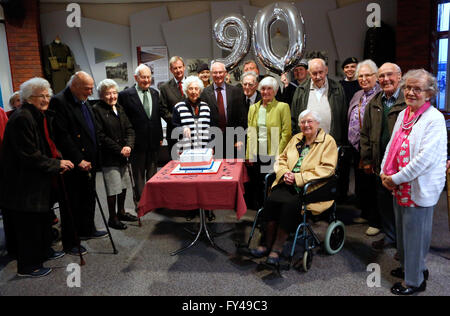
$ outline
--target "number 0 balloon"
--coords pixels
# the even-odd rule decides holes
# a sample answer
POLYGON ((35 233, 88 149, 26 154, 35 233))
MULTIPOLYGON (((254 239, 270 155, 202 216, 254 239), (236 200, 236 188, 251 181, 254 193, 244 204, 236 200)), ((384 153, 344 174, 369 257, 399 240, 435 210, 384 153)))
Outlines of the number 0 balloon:
POLYGON ((270 70, 279 74, 291 70, 301 59, 304 53, 306 36, 305 37, 304 20, 300 13, 293 4, 284 2, 279 2, 269 5, 260 10, 255 18, 253 26, 253 45, 256 56, 263 65, 270 70), (288 27, 288 33, 289 43, 288 50, 285 56, 279 56, 274 53, 271 45, 270 32, 272 24, 279 20, 284 21, 288 27))
POLYGON ((231 51, 231 53, 225 58, 219 58, 213 61, 216 62, 220 62, 224 63, 228 71, 229 71, 236 67, 249 51, 251 43, 251 31, 248 23, 242 15, 238 14, 231 14, 220 18, 214 22, 213 35, 219 47, 231 51), (234 29, 238 33, 233 36, 228 33, 229 29, 234 29))

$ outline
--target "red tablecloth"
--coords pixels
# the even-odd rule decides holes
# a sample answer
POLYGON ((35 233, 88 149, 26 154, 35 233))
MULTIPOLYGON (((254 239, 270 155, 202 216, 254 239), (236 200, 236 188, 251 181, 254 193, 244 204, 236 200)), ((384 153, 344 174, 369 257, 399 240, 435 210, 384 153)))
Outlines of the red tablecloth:
POLYGON ((243 161, 223 160, 219 170, 216 174, 186 175, 171 175, 172 170, 180 163, 177 161, 171 161, 167 164, 155 175, 146 183, 139 204, 138 216, 140 217, 153 210, 159 208, 165 208, 179 210, 190 210, 200 208, 209 210, 224 209, 235 209, 238 220, 245 214, 247 209, 244 197, 244 183, 248 181, 248 175, 243 161))

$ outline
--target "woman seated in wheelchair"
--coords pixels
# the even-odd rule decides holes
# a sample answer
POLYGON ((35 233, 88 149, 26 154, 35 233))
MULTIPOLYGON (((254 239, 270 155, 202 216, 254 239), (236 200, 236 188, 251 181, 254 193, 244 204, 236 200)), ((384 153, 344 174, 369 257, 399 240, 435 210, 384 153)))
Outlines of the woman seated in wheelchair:
MULTIPOLYGON (((315 111, 305 110, 300 114, 298 119, 301 132, 293 136, 278 159, 274 167, 276 178, 272 186, 271 192, 265 201, 262 216, 266 225, 264 241, 258 248, 249 250, 252 256, 258 258, 267 256, 266 264, 277 267, 279 266, 280 257, 284 244, 290 233, 295 231, 301 219, 301 195, 304 185, 313 180, 330 177, 334 174, 338 158, 338 152, 336 143, 332 136, 325 133, 320 127, 320 117, 315 111)), ((317 215, 331 207, 333 201, 317 202, 326 200, 328 196, 326 186, 316 185, 307 190, 311 192, 306 195, 308 202, 316 202, 308 205, 308 209, 317 215)))

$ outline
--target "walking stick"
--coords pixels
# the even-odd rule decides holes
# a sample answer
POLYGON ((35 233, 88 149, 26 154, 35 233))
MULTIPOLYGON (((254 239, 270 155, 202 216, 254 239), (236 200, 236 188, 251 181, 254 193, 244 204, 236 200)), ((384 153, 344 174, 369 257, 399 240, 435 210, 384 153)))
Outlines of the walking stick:
MULTIPOLYGON (((118 252, 116 248, 110 232, 109 226, 108 226, 105 215, 104 214, 103 209, 100 202, 96 189, 94 188, 95 197, 98 204, 103 221, 107 230, 107 232, 113 248, 113 252, 114 254, 118 254, 118 252)), ((89 178, 92 178, 92 175, 89 171, 88 174, 89 178)))
MULTIPOLYGON (((131 183, 133 195, 133 199, 135 206, 135 210, 137 214, 138 212, 138 201, 136 192, 135 187, 135 183, 134 178, 132 172, 131 165, 128 158, 126 158, 127 160, 127 168, 129 175, 131 183)), ((141 219, 138 216, 138 223, 139 227, 142 227, 141 219)))
POLYGON ((86 263, 83 257, 81 249, 81 241, 76 230, 73 215, 69 201, 68 195, 67 192, 62 174, 59 174, 58 178, 60 182, 64 197, 64 200, 68 216, 71 223, 72 229, 74 233, 74 236, 78 245, 78 249, 80 260, 80 266, 84 266, 86 263))

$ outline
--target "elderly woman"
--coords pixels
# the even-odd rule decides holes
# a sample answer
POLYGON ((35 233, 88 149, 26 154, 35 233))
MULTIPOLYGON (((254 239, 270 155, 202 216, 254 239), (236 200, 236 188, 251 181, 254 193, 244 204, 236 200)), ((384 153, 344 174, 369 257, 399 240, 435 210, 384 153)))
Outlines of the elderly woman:
POLYGON ((429 272, 425 265, 425 259, 430 247, 433 215, 434 208, 438 201, 445 183, 447 153, 446 149, 447 137, 445 120, 442 114, 430 104, 430 100, 437 94, 437 83, 435 78, 424 69, 408 71, 403 79, 402 85, 407 108, 400 113, 395 124, 392 136, 385 152, 381 168, 381 178, 384 186, 389 190, 393 191, 395 220, 397 237, 397 248, 399 253, 401 267, 391 271, 391 275, 405 280, 397 283, 391 289, 391 293, 399 295, 408 295, 425 290, 429 272))
POLYGON ((6 112, 8 118, 19 108, 21 104, 20 95, 19 91, 15 91, 11 96, 9 100, 9 105, 11 109, 10 111, 6 112))
MULTIPOLYGON (((301 132, 293 136, 282 153, 279 157, 275 166, 276 179, 272 186, 272 190, 265 203, 263 215, 267 223, 266 230, 265 243, 255 249, 251 249, 251 254, 256 257, 268 256, 266 263, 275 266, 279 266, 279 258, 284 244, 289 234, 295 230, 299 223, 301 199, 299 193, 307 182, 317 179, 328 177, 334 174, 337 163, 338 154, 335 140, 320 128, 320 118, 316 112, 309 110, 305 110, 299 116, 299 125, 301 132)), ((315 203, 310 206, 314 214, 318 214, 332 206, 332 201, 315 203)), ((322 192, 321 187, 313 189, 308 195, 311 200, 326 200, 327 196, 322 192)))
POLYGON ((265 174, 271 172, 273 163, 278 155, 283 152, 292 135, 290 107, 287 103, 280 102, 275 99, 279 86, 275 78, 271 77, 265 77, 259 84, 258 89, 261 94, 261 100, 250 106, 248 114, 248 126, 247 141, 246 158, 249 162, 248 168, 250 179, 255 190, 253 194, 257 207, 259 207, 263 201, 264 183, 265 174))
POLYGON ((123 230, 128 227, 120 221, 137 221, 138 218, 126 212, 124 206, 127 188, 132 186, 127 168, 127 163, 134 145, 135 137, 135 133, 129 120, 122 107, 117 103, 118 97, 118 86, 114 80, 106 79, 99 83, 97 90, 101 100, 95 104, 93 108, 99 128, 98 132, 101 150, 102 164, 102 168, 107 197, 107 201, 109 212, 108 226, 115 229, 123 230), (116 200, 117 202, 117 213, 116 210, 116 200))
POLYGON ((348 113, 349 130, 348 131, 348 139, 351 146, 351 153, 353 158, 353 162, 355 178, 355 193, 357 200, 357 204, 361 211, 361 216, 353 220, 359 224, 368 222, 369 226, 366 232, 367 235, 372 236, 380 233, 378 213, 376 206, 376 199, 374 198, 375 186, 375 174, 366 174, 363 170, 360 153, 360 131, 363 125, 363 120, 366 107, 369 103, 381 90, 377 81, 377 76, 378 68, 372 60, 368 59, 357 64, 356 71, 356 76, 361 90, 357 91, 350 102, 348 113))
POLYGON ((178 103, 174 106, 172 118, 172 123, 174 127, 179 129, 182 137, 177 144, 179 151, 192 148, 205 148, 210 140, 209 130, 211 126, 211 115, 210 108, 208 104, 200 100, 200 95, 204 88, 203 82, 196 76, 188 76, 183 83, 183 90, 185 95, 187 96, 185 100, 178 103))
POLYGON ((74 168, 74 164, 70 161, 62 159, 54 143, 52 125, 53 115, 47 111, 52 93, 50 85, 44 78, 32 78, 21 85, 20 90, 22 105, 8 122, 5 132, 0 165, 0 206, 6 215, 5 232, 9 252, 12 248, 18 262, 17 266, 18 276, 39 277, 49 274, 52 269, 43 267, 44 261, 62 257, 65 252, 56 252, 51 247, 52 238, 51 229, 51 210, 58 192, 57 178, 58 174, 63 173, 74 168))

